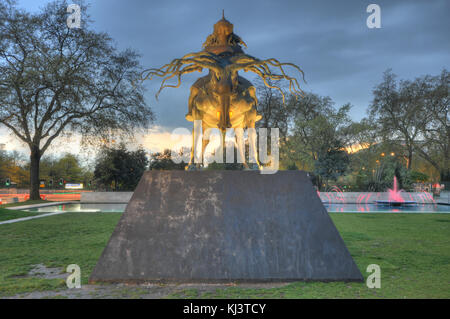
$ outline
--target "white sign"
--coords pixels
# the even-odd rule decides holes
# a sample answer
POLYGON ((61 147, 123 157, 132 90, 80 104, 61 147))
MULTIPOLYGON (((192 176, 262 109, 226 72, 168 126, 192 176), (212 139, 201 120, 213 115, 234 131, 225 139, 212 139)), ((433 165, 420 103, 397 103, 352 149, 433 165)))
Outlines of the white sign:
POLYGON ((83 189, 83 183, 75 184, 69 184, 69 183, 65 185, 65 189, 83 189))

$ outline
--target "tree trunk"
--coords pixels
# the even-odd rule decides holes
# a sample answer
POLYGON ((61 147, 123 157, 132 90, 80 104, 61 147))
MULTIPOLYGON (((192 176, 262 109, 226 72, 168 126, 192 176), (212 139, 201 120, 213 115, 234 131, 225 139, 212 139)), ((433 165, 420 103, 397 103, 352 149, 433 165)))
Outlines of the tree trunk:
POLYGON ((440 171, 440 178, 441 182, 449 182, 450 180, 450 169, 444 169, 440 171))
POLYGON ((407 168, 409 171, 412 167, 413 152, 410 148, 410 150, 408 150, 408 157, 407 168))
POLYGON ((33 146, 31 150, 30 159, 30 200, 39 200, 40 198, 39 187, 40 183, 39 178, 39 169, 41 156, 41 152, 38 147, 33 146))

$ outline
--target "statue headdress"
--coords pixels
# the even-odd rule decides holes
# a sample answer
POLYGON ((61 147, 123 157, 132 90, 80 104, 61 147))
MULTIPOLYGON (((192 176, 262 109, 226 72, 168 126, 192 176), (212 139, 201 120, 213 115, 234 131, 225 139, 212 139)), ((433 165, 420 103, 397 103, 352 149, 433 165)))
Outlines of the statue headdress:
POLYGON ((223 12, 222 19, 217 22, 214 26, 213 33, 208 36, 206 40, 203 44, 204 51, 216 54, 221 54, 227 52, 232 54, 239 53, 243 53, 241 45, 247 47, 244 41, 237 35, 233 31, 234 25, 224 18, 224 10, 223 12))

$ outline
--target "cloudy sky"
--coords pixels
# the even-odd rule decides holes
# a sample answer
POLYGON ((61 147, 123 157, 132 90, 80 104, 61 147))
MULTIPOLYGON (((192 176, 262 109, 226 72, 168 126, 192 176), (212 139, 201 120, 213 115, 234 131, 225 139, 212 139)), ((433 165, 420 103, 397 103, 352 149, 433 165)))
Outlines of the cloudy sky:
MULTIPOLYGON (((149 0, 91 0, 90 15, 94 21, 93 29, 110 33, 120 49, 133 48, 143 56, 141 62, 144 67, 159 67, 175 58, 190 52, 200 51, 202 43, 211 32, 214 24, 219 20, 224 8, 226 18, 234 24, 234 30, 248 45, 246 53, 262 59, 273 57, 283 62, 291 62, 300 66, 305 72, 307 83, 302 86, 304 90, 330 96, 338 106, 350 102, 353 106, 351 114, 356 121, 363 117, 370 102, 373 87, 381 81, 382 73, 389 67, 401 78, 411 79, 424 74, 438 74, 444 67, 448 68, 450 64, 450 20, 448 16, 450 9, 450 0, 423 1, 362 0, 344 1, 257 0, 253 1, 181 0, 159 1, 149 0), (366 25, 367 14, 366 9, 371 2, 381 6, 381 29, 369 29, 366 25)), ((157 118, 151 138, 147 137, 144 145, 152 150, 164 144, 169 135, 165 133, 176 127, 190 127, 190 123, 184 120, 190 86, 199 74, 185 76, 183 85, 177 89, 167 88, 162 92, 158 101, 153 97, 161 82, 147 82, 147 102, 153 109, 157 118)), ((37 10, 48 1, 34 0, 18 0, 19 6, 31 11, 37 10)), ((0 129, 0 143, 4 132, 0 129)))

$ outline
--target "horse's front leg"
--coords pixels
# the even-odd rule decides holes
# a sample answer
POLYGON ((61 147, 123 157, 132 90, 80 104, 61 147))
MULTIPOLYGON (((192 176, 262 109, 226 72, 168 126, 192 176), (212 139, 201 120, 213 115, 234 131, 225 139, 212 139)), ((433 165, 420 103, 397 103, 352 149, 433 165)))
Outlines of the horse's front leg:
POLYGON ((249 163, 251 164, 255 164, 259 169, 260 164, 259 163, 257 149, 257 136, 255 127, 253 124, 253 127, 248 127, 248 132, 249 152, 249 163))
POLYGON ((202 143, 202 166, 204 167, 207 160, 205 157, 205 152, 206 148, 209 143, 209 139, 207 139, 203 138, 202 143))
POLYGON ((202 129, 202 121, 200 120, 195 120, 194 123, 194 127, 192 133, 192 144, 190 160, 188 166, 185 168, 188 170, 194 170, 200 168, 203 160, 203 156, 202 129))
POLYGON ((249 116, 247 120, 248 141, 249 145, 249 160, 250 166, 254 169, 261 169, 261 166, 258 159, 257 142, 257 135, 255 125, 255 121, 256 111, 254 111, 254 113, 249 116))
POLYGON ((246 164, 245 153, 244 133, 244 129, 241 127, 236 127, 238 128, 234 128, 236 141, 237 149, 238 152, 237 157, 237 161, 238 163, 242 163, 245 169, 249 169, 249 167, 247 163, 246 164))

